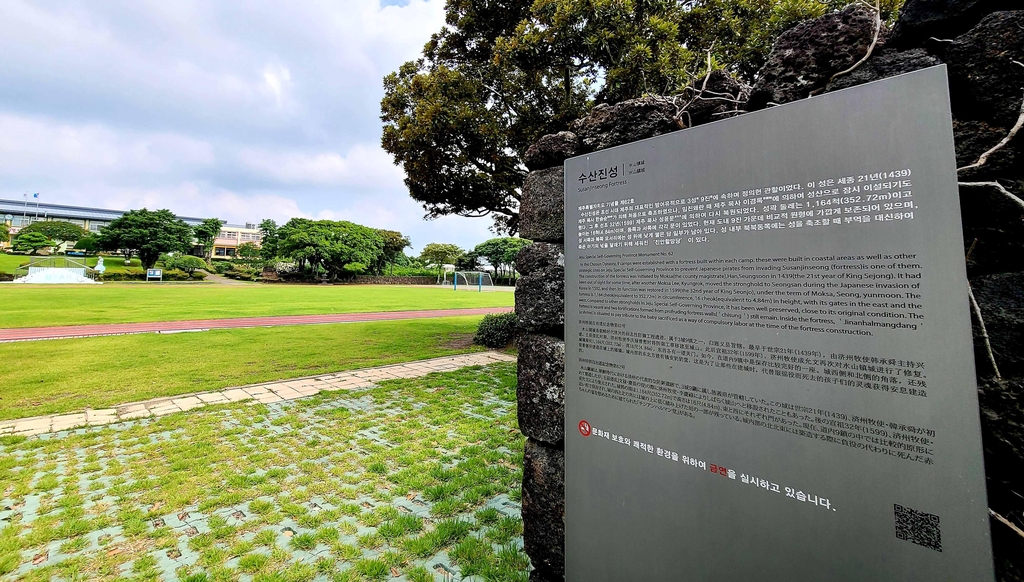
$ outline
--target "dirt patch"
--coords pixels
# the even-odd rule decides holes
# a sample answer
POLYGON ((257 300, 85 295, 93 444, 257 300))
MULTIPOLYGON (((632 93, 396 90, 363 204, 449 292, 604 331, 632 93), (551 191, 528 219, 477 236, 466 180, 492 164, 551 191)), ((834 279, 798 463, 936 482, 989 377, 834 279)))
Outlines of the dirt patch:
POLYGON ((442 347, 453 349, 467 349, 474 346, 473 340, 474 334, 472 333, 459 333, 455 334, 450 334, 442 347))

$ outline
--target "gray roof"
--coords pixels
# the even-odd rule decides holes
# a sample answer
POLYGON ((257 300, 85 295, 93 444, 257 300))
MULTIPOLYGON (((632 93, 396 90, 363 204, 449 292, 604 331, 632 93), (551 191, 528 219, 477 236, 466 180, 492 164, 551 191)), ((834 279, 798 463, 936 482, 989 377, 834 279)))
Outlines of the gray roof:
MULTIPOLYGON (((36 203, 32 198, 26 207, 25 200, 20 201, 16 200, 0 199, 0 215, 27 215, 62 219, 95 220, 111 221, 123 215, 126 211, 44 203, 36 203)), ((177 217, 190 225, 198 225, 204 219, 191 217, 179 216, 177 217)), ((230 225, 224 225, 236 228, 245 228, 244 225, 230 225)))

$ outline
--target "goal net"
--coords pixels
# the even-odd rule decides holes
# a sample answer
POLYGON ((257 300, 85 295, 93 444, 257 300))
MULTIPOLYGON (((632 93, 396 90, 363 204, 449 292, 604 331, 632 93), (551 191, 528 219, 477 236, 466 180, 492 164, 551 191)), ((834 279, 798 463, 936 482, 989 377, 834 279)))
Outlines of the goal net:
POLYGON ((455 272, 453 275, 453 284, 456 289, 462 287, 467 288, 479 288, 487 286, 493 286, 493 282, 490 273, 484 272, 455 272))

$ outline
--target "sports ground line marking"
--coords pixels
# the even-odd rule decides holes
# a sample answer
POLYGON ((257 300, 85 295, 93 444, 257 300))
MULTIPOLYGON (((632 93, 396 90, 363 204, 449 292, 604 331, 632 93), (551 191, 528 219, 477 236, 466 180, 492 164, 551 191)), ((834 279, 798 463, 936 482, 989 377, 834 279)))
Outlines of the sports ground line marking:
POLYGON ((66 326, 0 329, 0 343, 120 335, 225 329, 345 323, 495 314, 511 311, 513 307, 494 307, 490 308, 471 308, 380 312, 235 318, 113 324, 97 324, 66 326))
POLYGON ((517 361, 515 356, 493 351, 443 357, 286 380, 198 393, 193 393, 129 403, 106 409, 89 409, 75 413, 33 417, 0 422, 0 436, 9 435, 33 436, 150 417, 156 417, 213 405, 252 400, 264 404, 298 399, 314 395, 322 391, 348 390, 371 387, 383 380, 421 377, 434 372, 448 372, 471 366, 517 361))

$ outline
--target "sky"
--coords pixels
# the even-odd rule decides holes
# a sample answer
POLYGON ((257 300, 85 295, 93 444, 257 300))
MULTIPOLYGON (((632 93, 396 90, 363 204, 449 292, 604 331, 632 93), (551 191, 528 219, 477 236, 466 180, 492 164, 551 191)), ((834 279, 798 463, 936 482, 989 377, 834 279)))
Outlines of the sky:
POLYGON ((402 171, 380 147, 382 78, 405 61, 416 59, 427 39, 444 24, 443 0, 290 0, 286 2, 239 0, 21 1, 0 1, 0 198, 23 200, 23 194, 39 192, 41 202, 120 209, 167 208, 180 215, 204 218, 214 216, 238 224, 272 218, 281 223, 293 217, 354 221, 368 226, 398 230, 410 236, 416 251, 431 242, 452 242, 469 249, 490 237, 491 218, 446 217, 425 222, 423 208, 408 196, 402 171))

